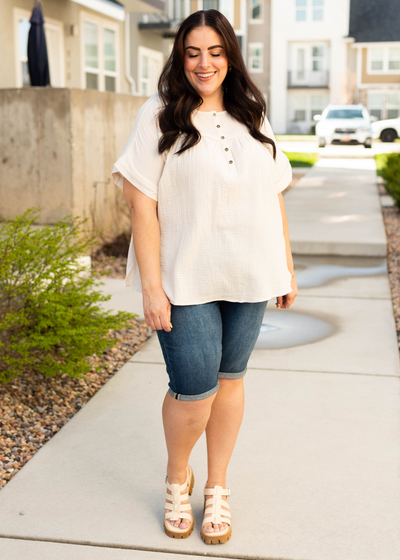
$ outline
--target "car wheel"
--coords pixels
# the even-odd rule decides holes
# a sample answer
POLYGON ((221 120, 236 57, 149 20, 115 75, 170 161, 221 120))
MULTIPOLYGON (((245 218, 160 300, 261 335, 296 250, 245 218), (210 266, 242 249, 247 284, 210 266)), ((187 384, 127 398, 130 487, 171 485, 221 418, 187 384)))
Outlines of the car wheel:
POLYGON ((382 142, 394 142, 398 136, 396 131, 393 129, 386 129, 381 132, 380 138, 382 142))
POLYGON ((319 138, 318 141, 318 147, 321 148, 325 147, 326 145, 326 143, 324 139, 323 138, 319 138))
POLYGON ((372 141, 371 139, 367 139, 365 143, 364 142, 364 147, 367 148, 372 148, 372 141))

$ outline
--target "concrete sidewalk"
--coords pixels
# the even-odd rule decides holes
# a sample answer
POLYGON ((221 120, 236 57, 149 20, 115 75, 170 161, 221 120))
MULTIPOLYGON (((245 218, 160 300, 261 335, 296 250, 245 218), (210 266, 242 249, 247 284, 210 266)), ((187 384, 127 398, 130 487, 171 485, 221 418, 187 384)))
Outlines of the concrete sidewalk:
MULTIPOLYGON (((268 305, 257 345, 251 356, 246 380, 246 413, 228 474, 233 533, 230 542, 215 548, 205 545, 198 536, 202 517, 202 490, 206 477, 205 437, 200 438, 190 459, 197 480, 191 501, 196 527, 189 540, 171 540, 162 532, 166 452, 161 419, 161 404, 168 384, 165 366, 156 333, 137 354, 58 432, 0 492, 0 557, 15 560, 35 559, 130 560, 180 560, 208 555, 217 558, 247 558, 299 560, 397 560, 400 553, 400 486, 399 361, 391 300, 384 256, 371 257, 369 241, 361 243, 360 231, 382 231, 382 222, 373 216, 379 196, 370 183, 365 198, 359 193, 357 213, 372 218, 353 222, 339 246, 364 247, 368 257, 301 255, 296 257, 296 273, 301 290, 292 309, 275 311, 273 300, 268 305)), ((301 204, 301 194, 312 188, 315 206, 309 214, 310 238, 297 239, 311 245, 325 236, 326 222, 317 218, 317 203, 327 195, 326 184, 333 192, 335 169, 319 167, 313 170, 285 195, 291 233, 296 242, 296 204, 301 204), (319 178, 312 187, 301 184, 314 176, 319 178)), ((124 287, 122 281, 107 281, 107 289, 114 294, 111 305, 141 314, 141 296, 124 287)), ((344 192, 346 183, 361 193, 366 175, 372 181, 370 173, 341 168, 336 192, 344 192)), ((335 198, 335 215, 348 215, 352 194, 335 198)), ((309 205, 303 204, 302 217, 306 224, 309 205)), ((326 216, 326 206, 320 202, 321 218, 326 216)))

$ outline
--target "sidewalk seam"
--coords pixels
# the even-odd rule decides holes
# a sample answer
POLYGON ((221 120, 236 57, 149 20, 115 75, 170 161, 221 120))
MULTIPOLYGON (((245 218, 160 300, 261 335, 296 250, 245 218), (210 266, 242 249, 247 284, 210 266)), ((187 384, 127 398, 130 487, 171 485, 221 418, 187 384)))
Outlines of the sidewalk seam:
POLYGON ((67 544, 77 546, 90 546, 99 548, 103 548, 149 552, 162 554, 182 555, 200 557, 221 558, 233 560, 293 560, 293 559, 281 557, 266 557, 243 555, 220 554, 207 552, 192 552, 166 549, 166 548, 161 549, 142 547, 134 547, 126 545, 118 545, 113 543, 109 544, 103 544, 62 539, 58 540, 42 538, 20 537, 0 534, 0 540, 4 538, 23 541, 38 542, 60 544, 67 544))

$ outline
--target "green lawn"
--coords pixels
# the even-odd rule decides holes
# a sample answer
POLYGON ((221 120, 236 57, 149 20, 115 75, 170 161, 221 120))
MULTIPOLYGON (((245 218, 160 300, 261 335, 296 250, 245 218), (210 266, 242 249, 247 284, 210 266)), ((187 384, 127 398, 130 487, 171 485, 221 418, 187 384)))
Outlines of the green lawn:
POLYGON ((294 167, 312 167, 318 160, 320 156, 316 153, 308 153, 288 152, 284 152, 288 158, 293 168, 294 167))
POLYGON ((377 175, 380 176, 381 174, 381 170, 386 164, 386 159, 388 154, 382 153, 384 154, 376 154, 375 156, 375 160, 377 171, 377 175))

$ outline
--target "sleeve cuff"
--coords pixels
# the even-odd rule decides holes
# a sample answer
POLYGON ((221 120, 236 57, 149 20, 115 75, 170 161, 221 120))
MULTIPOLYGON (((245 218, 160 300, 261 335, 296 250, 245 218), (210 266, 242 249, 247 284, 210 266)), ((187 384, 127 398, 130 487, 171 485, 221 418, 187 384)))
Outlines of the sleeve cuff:
POLYGON ((142 192, 157 202, 158 199, 157 193, 158 191, 158 187, 141 174, 130 164, 126 161, 124 157, 121 157, 114 165, 112 173, 112 178, 114 182, 118 187, 123 188, 123 181, 124 177, 142 192))
POLYGON ((276 183, 276 188, 278 193, 283 191, 284 189, 288 187, 292 180, 292 168, 289 162, 284 172, 280 178, 276 183))

